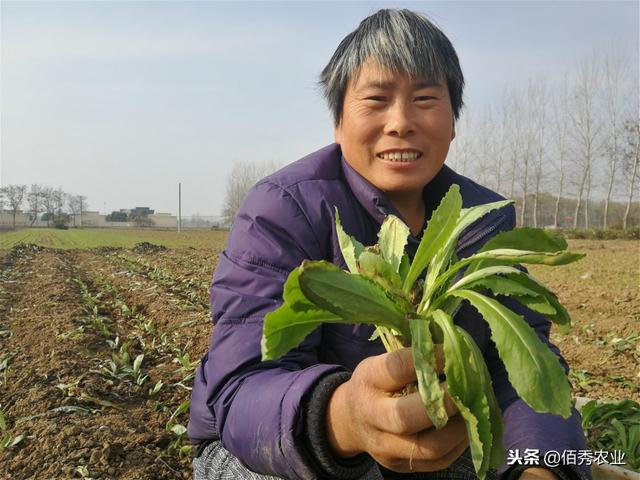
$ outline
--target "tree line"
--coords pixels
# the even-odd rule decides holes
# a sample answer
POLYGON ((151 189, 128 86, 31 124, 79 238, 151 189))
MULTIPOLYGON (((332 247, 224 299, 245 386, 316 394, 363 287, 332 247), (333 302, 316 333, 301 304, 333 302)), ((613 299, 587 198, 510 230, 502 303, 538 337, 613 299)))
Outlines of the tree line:
POLYGON ((518 224, 523 225, 550 225, 543 218, 555 226, 608 228, 614 218, 611 211, 614 201, 625 204, 624 211, 615 215, 616 225, 625 228, 629 225, 640 173, 640 127, 638 119, 638 74, 630 66, 634 64, 619 48, 604 52, 597 52, 582 60, 576 68, 555 81, 540 77, 530 79, 527 86, 506 88, 498 105, 478 111, 465 112, 463 119, 456 125, 457 135, 447 162, 461 173, 468 176, 510 198, 518 200, 518 224))
POLYGON ((14 184, 0 188, 0 213, 7 208, 12 215, 12 224, 15 229, 17 213, 23 211, 29 215, 30 226, 33 226, 38 218, 47 221, 47 225, 65 225, 71 220, 75 223, 77 217, 81 219, 83 214, 88 208, 86 196, 67 193, 60 188, 54 188, 33 183, 29 188, 25 185, 14 184), (23 210, 24 205, 27 209, 23 210))

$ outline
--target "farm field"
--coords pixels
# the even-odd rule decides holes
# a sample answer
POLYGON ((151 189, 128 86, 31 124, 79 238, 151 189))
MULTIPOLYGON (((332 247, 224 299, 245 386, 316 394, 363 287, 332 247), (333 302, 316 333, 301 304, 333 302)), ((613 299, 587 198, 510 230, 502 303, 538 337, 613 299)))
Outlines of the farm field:
MULTIPOLYGON (((191 478, 190 462, 192 453, 184 432, 194 368, 208 346, 210 329, 208 287, 226 232, 182 232, 132 231, 122 238, 105 236, 93 238, 88 230, 54 232, 60 234, 88 232, 86 237, 44 237, 45 230, 38 231, 42 238, 29 241, 59 246, 52 248, 25 244, 13 246, 7 237, 19 231, 0 236, 0 272, 0 427, 4 416, 6 426, 0 438, 8 436, 17 445, 0 450, 0 479, 40 478, 45 479, 87 478, 100 479, 168 479, 191 478), (139 241, 171 247, 163 250, 139 241)), ((640 242, 569 240, 570 249, 587 253, 587 258, 569 267, 530 269, 557 293, 574 318, 574 327, 567 337, 552 332, 552 337, 570 363, 575 396, 640 400, 640 242)), ((94 235, 110 233, 99 230, 94 235)))
POLYGON ((0 234, 0 249, 9 249, 20 243, 28 243, 46 247, 68 249, 108 247, 117 247, 130 248, 141 242, 150 242, 172 248, 196 247, 213 249, 226 239, 227 231, 199 230, 188 230, 179 233, 173 230, 133 229, 95 228, 62 230, 50 228, 26 228, 0 234))

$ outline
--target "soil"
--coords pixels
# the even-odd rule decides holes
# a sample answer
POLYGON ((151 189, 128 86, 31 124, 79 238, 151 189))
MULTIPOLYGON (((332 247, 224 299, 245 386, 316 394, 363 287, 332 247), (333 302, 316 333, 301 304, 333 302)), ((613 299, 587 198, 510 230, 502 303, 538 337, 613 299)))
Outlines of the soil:
MULTIPOLYGON (((162 250, 151 248, 128 249, 58 250, 26 245, 0 252, 0 411, 8 424, 0 436, 24 437, 12 448, 0 449, 0 479, 57 479, 78 478, 139 480, 191 478, 189 445, 181 427, 186 426, 188 415, 183 403, 189 400, 193 369, 207 348, 210 332, 208 287, 220 248, 205 250, 191 248, 162 250), (144 354, 139 372, 133 372, 133 361, 144 354)), ((587 259, 565 268, 531 268, 533 273, 553 288, 574 317, 574 327, 568 336, 551 333, 571 366, 574 395, 640 400, 640 346, 639 243, 626 241, 572 241, 570 248, 588 253, 587 259)))

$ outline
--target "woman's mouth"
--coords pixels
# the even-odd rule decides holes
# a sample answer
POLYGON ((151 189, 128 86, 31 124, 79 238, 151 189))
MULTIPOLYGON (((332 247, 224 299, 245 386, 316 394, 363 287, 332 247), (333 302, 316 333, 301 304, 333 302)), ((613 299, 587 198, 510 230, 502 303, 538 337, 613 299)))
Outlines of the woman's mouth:
POLYGON ((390 151, 377 154, 377 157, 381 159, 386 161, 406 163, 413 162, 422 156, 422 153, 417 151, 390 151))

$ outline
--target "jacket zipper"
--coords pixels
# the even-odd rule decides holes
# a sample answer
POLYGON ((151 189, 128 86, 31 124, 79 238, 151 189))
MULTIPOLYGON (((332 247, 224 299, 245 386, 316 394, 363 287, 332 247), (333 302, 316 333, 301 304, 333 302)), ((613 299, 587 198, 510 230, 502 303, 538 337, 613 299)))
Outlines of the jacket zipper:
POLYGON ((456 249, 456 253, 461 251, 476 243, 489 235, 494 231, 507 220, 507 216, 501 215, 501 220, 484 230, 483 230, 474 236, 469 240, 463 243, 458 245, 456 249))

